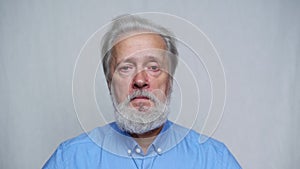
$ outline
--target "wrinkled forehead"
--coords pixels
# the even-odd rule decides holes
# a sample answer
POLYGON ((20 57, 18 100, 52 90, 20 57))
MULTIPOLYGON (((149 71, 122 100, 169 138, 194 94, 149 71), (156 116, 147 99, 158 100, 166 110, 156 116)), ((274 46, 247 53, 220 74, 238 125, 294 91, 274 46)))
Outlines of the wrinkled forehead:
POLYGON ((167 53, 165 50, 154 48, 147 48, 149 49, 138 50, 128 55, 117 55, 115 58, 115 62, 117 65, 121 63, 133 63, 137 65, 149 62, 156 62, 161 64, 159 65, 166 65, 168 64, 167 60, 168 61, 167 53))
POLYGON ((113 47, 113 55, 112 66, 124 61, 131 60, 144 60, 142 59, 151 60, 164 61, 166 58, 167 53, 167 49, 166 44, 164 40, 160 35, 152 33, 138 33, 128 36, 121 37, 113 47))

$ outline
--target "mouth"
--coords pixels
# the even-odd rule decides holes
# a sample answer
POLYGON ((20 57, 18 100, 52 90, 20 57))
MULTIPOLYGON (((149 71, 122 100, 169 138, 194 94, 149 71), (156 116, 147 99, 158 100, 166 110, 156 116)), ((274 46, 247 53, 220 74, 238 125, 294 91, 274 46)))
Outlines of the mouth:
POLYGON ((140 110, 141 111, 146 111, 150 106, 151 108, 153 104, 152 103, 149 97, 145 96, 137 95, 139 96, 136 96, 132 98, 131 98, 130 102, 132 106, 140 110))
POLYGON ((150 100, 150 98, 145 96, 135 96, 137 97, 133 97, 131 100, 131 101, 136 100, 150 100))

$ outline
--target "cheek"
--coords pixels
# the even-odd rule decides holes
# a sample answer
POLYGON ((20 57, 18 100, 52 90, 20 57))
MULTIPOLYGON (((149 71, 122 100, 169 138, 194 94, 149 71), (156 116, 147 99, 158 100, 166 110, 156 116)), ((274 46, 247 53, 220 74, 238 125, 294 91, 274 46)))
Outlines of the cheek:
POLYGON ((167 99, 167 95, 169 94, 169 78, 163 78, 159 80, 158 80, 152 84, 153 86, 153 92, 159 99, 165 101, 163 100, 167 99))
POLYGON ((169 76, 165 74, 159 81, 160 88, 162 89, 164 93, 165 93, 169 92, 167 91, 169 87, 169 76))
POLYGON ((128 84, 129 84, 128 80, 126 80, 118 78, 113 78, 111 85, 111 90, 113 90, 113 93, 115 98, 118 103, 122 102, 126 99, 129 92, 128 88, 128 84))

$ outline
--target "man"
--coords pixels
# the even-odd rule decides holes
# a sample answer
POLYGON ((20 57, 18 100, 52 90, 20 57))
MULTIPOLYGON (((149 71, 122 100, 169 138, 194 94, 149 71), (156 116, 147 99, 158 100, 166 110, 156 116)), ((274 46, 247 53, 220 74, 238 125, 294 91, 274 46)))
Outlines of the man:
POLYGON ((95 129, 90 132, 69 140, 61 144, 45 165, 43 169, 59 168, 84 169, 82 168, 93 169, 109 168, 118 169, 159 169, 163 168, 194 169, 219 169, 228 168, 232 169, 241 168, 235 159, 224 144, 210 138, 204 143, 199 143, 199 138, 204 137, 194 131, 175 124, 167 120, 167 117, 169 112, 168 105, 170 98, 173 79, 172 77, 176 69, 178 52, 175 43, 174 36, 168 30, 145 19, 136 16, 126 15, 114 20, 110 29, 103 38, 103 43, 102 52, 103 58, 102 62, 105 75, 115 110, 115 122, 95 129))

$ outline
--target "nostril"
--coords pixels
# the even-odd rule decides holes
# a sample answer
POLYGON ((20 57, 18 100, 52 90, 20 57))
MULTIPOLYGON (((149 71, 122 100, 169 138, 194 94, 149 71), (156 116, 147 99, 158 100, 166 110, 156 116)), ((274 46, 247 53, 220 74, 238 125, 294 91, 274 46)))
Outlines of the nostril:
POLYGON ((133 84, 133 88, 140 89, 146 88, 148 85, 147 83, 143 82, 136 82, 133 84))
POLYGON ((147 88, 149 84, 148 83, 148 79, 149 81, 147 73, 145 71, 141 71, 135 75, 132 82, 133 83, 132 86, 134 89, 140 89, 147 88))

